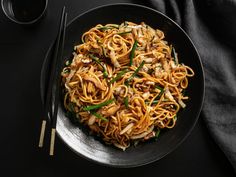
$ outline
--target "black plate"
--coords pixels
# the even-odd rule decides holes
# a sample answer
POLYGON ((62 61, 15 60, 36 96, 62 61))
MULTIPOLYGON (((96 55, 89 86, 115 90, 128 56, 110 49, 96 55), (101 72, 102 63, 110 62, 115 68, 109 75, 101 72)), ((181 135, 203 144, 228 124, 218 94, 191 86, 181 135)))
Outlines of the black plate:
MULTIPOLYGON (((57 133, 66 144, 77 154, 85 158, 104 165, 120 167, 130 167, 139 166, 153 162, 160 159, 175 149, 190 133, 196 123, 200 113, 204 96, 204 75, 201 61, 196 49, 188 36, 176 23, 166 16, 159 12, 143 6, 131 4, 113 4, 92 9, 78 16, 68 24, 67 29, 65 44, 64 59, 68 59, 71 55, 74 45, 81 41, 80 39, 83 33, 97 24, 117 23, 118 24, 125 21, 130 21, 138 23, 142 22, 142 21, 154 28, 157 28, 163 30, 169 43, 174 45, 177 52, 178 52, 180 61, 191 67, 195 72, 195 76, 189 80, 189 86, 187 90, 190 99, 187 103, 187 107, 179 113, 177 124, 173 129, 162 132, 157 141, 152 141, 141 144, 136 147, 130 147, 124 152, 112 146, 104 145, 104 143, 98 140, 93 136, 87 134, 86 130, 71 123, 71 122, 66 116, 62 104, 60 104, 58 114, 57 133)), ((49 58, 51 55, 51 49, 50 47, 43 64, 41 75, 41 94, 43 100, 44 98, 46 77, 49 66, 49 58)))

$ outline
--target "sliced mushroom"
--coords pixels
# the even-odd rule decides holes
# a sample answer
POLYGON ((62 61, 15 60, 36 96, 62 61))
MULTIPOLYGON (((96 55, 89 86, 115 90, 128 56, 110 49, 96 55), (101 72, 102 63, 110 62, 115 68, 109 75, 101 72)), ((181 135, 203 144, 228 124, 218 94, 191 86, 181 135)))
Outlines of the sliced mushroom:
POLYGON ((134 123, 132 123, 128 124, 122 131, 121 129, 120 135, 124 134, 125 133, 129 130, 134 126, 134 123))
POLYGON ((102 85, 101 81, 89 76, 86 74, 85 74, 83 78, 84 80, 89 81, 93 83, 94 83, 95 86, 101 90, 105 91, 106 89, 107 88, 103 85, 102 85))
POLYGON ((97 118, 93 115, 90 115, 90 117, 88 121, 88 124, 89 126, 94 124, 96 119, 97 118))
POLYGON ((120 106, 120 105, 113 104, 113 105, 107 108, 104 108, 101 112, 104 116, 108 117, 113 115, 119 110, 120 106))
POLYGON ((117 68, 121 66, 120 65, 118 61, 117 60, 116 55, 115 57, 115 52, 112 50, 111 49, 110 55, 111 61, 113 65, 117 68))
POLYGON ((138 139, 143 138, 153 131, 154 127, 154 125, 152 125, 148 130, 140 134, 132 136, 131 139, 138 139))

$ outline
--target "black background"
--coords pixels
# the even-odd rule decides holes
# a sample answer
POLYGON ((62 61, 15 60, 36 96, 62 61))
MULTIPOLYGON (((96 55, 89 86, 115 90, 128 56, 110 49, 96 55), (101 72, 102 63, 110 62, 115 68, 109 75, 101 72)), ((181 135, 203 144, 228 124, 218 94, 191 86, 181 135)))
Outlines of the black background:
MULTIPOLYGON (((0 170, 1 176, 32 176, 36 177, 41 176, 64 176, 68 175, 85 176, 97 175, 102 176, 146 176, 150 175, 161 176, 187 176, 230 177, 235 175, 233 169, 223 153, 215 143, 209 133, 201 116, 190 136, 173 152, 159 161, 145 166, 128 169, 119 169, 102 166, 86 160, 77 156, 58 138, 56 139, 55 152, 55 156, 51 158, 48 154, 48 145, 43 149, 38 148, 38 141, 41 123, 42 109, 40 94, 40 73, 43 60, 48 48, 56 36, 58 22, 62 6, 66 5, 69 20, 89 9, 104 4, 116 2, 131 2, 144 4, 140 2, 124 0, 123 1, 111 0, 72 0, 68 1, 64 0, 49 0, 47 13, 41 23, 34 27, 27 27, 16 24, 12 22, 0 11, 0 76, 1 80, 0 95, 1 120, 0 125, 0 162, 1 160, 0 170)), ((47 137, 46 142, 49 142, 47 137)))

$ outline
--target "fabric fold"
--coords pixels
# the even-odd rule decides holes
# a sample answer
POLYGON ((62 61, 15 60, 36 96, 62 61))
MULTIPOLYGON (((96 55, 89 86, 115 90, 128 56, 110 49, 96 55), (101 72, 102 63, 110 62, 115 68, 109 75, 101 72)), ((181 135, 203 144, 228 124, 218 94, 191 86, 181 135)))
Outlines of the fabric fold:
POLYGON ((235 33, 236 29, 236 23, 235 19, 236 13, 236 0, 181 0, 150 0, 144 4, 167 15, 175 21, 185 30, 192 40, 196 47, 200 55, 204 67, 206 86, 205 98, 202 112, 203 118, 213 138, 228 158, 236 172, 236 53, 235 51, 236 37, 235 33))

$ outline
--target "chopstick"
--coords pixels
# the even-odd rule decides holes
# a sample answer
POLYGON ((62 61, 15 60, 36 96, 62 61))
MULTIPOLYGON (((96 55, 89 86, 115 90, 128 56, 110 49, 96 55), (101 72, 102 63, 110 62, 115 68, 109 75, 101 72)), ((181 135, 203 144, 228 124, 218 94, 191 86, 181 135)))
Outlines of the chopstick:
MULTIPOLYGON (((58 69, 55 81, 56 80, 55 96, 54 105, 53 103, 54 107, 52 121, 51 135, 50 148, 50 153, 49 153, 51 156, 54 155, 54 149, 55 137, 57 121, 57 117, 59 101, 59 97, 60 79, 59 74, 61 70, 61 62, 58 66, 59 70, 58 69)), ((62 61, 63 52, 64 46, 65 36, 67 20, 67 13, 65 13, 63 26, 62 35, 61 44, 60 48, 59 61, 62 61)))
POLYGON ((56 89, 57 90, 58 90, 59 70, 60 72, 61 65, 61 61, 62 53, 64 46, 65 31, 67 19, 67 14, 65 11, 65 7, 63 7, 61 15, 60 23, 57 36, 55 45, 53 47, 53 55, 52 59, 51 70, 47 85, 46 94, 46 99, 44 105, 44 114, 41 127, 39 142, 39 147, 43 147, 44 142, 45 132, 47 120, 51 118, 52 123, 52 127, 53 133, 51 133, 51 142, 50 149, 52 145, 54 147, 50 150, 50 154, 53 154, 54 148, 55 135, 56 127, 56 123, 57 119, 54 117, 57 117, 57 113, 55 115, 55 111, 57 112, 58 110, 58 103, 56 103, 56 101, 58 102, 58 95, 59 91, 57 91, 56 92, 54 100, 54 107, 53 112, 52 109, 53 98, 52 96, 54 84, 56 89), (52 110, 53 113, 51 113, 52 110))

